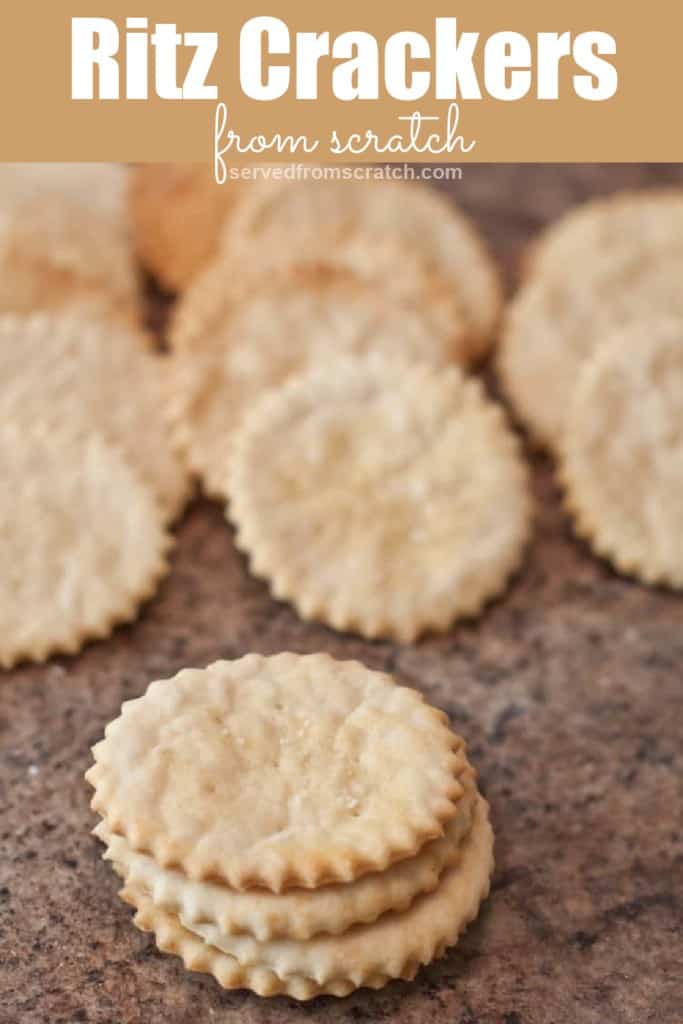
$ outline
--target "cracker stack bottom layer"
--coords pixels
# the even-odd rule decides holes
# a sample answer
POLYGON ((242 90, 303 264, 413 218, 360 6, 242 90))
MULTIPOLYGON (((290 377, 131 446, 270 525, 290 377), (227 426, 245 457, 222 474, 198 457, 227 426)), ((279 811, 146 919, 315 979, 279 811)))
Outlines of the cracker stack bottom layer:
POLYGON ((360 986, 379 988, 393 978, 412 979, 420 966, 443 954, 475 916, 489 889, 493 840, 486 801, 480 796, 461 739, 450 730, 445 716, 412 690, 397 686, 390 676, 320 654, 305 656, 286 653, 267 658, 254 654, 152 683, 143 697, 126 703, 93 750, 95 760, 86 777, 96 791, 91 805, 102 817, 94 833, 107 844, 105 856, 125 881, 121 896, 136 909, 136 926, 154 933, 160 949, 180 955, 188 968, 212 974, 226 988, 249 988, 261 995, 287 994, 303 1000, 323 993, 344 996, 360 986))

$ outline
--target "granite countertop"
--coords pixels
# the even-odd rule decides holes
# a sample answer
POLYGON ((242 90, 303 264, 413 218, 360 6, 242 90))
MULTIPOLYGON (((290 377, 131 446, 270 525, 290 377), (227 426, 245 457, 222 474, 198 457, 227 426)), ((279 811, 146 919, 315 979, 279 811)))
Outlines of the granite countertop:
MULTIPOLYGON (((179 527, 172 572, 137 623, 75 656, 0 674, 0 1024, 288 1024, 308 1020, 334 1024, 381 1020, 410 1024, 678 1024, 683 1018, 683 951, 680 903, 683 891, 682 752, 683 599, 618 578, 571 537, 547 461, 533 458, 539 524, 525 567, 508 592, 480 621, 410 647, 368 642, 300 622, 290 609, 271 600, 264 585, 249 578, 218 506, 197 501, 179 527), (83 778, 92 745, 124 700, 141 694, 150 680, 223 657, 284 650, 323 651, 391 671, 449 713, 454 726, 466 736, 492 810, 497 837, 497 866, 490 899, 457 948, 409 984, 395 982, 380 992, 361 992, 341 1001, 326 997, 305 1005, 222 991, 212 979, 184 971, 178 959, 157 953, 152 939, 133 929, 130 910, 117 899, 117 880, 89 832, 94 823, 83 778)), ((526 238, 544 221, 589 194, 647 182, 683 181, 683 167, 464 167, 463 180, 450 187, 478 221, 510 272, 526 238)))

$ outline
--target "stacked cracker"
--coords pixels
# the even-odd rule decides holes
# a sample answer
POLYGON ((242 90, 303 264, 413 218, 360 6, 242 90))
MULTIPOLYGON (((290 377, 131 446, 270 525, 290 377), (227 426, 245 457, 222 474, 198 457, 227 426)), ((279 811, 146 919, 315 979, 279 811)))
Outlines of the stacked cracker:
POLYGON ((680 588, 683 584, 683 430, 683 193, 673 189, 616 196, 589 202, 550 227, 534 247, 523 285, 510 308, 499 354, 499 370, 506 391, 533 438, 557 455, 568 506, 578 533, 614 567, 645 582, 680 588))
POLYGON ((224 500, 254 573, 267 579, 275 596, 292 602, 302 617, 322 620, 338 629, 411 641, 427 630, 444 629, 458 618, 474 615, 503 588, 518 565, 529 533, 530 505, 525 467, 501 409, 465 371, 487 353, 500 312, 501 284, 484 245, 465 216, 431 190, 403 183, 311 180, 262 184, 244 194, 225 223, 217 257, 197 276, 179 301, 170 333, 169 412, 174 437, 189 466, 210 496, 224 500))
POLYGON ((140 327, 136 272, 125 224, 125 171, 112 166, 6 165, 0 169, 0 260, 3 264, 0 298, 0 466, 3 482, 0 517, 8 567, 0 591, 0 665, 7 667, 25 659, 41 661, 52 654, 76 652, 87 640, 108 635, 116 624, 133 618, 166 571, 170 537, 166 526, 181 509, 188 490, 187 474, 172 449, 160 411, 162 396, 159 366, 140 327))
POLYGON ((136 908, 136 925, 155 934, 160 949, 180 955, 188 968, 210 973, 226 988, 248 987, 263 996, 285 993, 303 1000, 325 993, 342 996, 361 986, 379 988, 393 978, 412 978, 420 966, 441 955, 472 919, 488 890, 492 864, 492 836, 486 803, 479 794, 461 739, 449 730, 446 718, 414 692, 355 662, 338 662, 324 655, 283 654, 268 658, 252 655, 153 683, 142 698, 126 703, 94 749, 95 763, 86 776, 95 789, 93 806, 103 817, 95 832, 108 845, 105 856, 124 879, 123 898, 136 908))

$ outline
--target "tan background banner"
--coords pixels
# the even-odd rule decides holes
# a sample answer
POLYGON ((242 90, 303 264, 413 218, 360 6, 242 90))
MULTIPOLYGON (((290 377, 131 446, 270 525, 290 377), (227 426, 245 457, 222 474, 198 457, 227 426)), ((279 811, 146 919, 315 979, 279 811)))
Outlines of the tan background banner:
MULTIPOLYGON (((214 121, 218 100, 227 104, 228 124, 245 140, 254 135, 303 134, 320 144, 310 159, 334 160, 328 145, 333 129, 341 139, 370 129, 383 141, 397 133, 408 139, 409 123, 398 119, 414 113, 435 118, 428 130, 443 135, 450 101, 434 99, 435 18, 457 18, 457 31, 480 33, 474 61, 482 99, 460 99, 458 132, 470 150, 434 153, 343 153, 340 160, 553 161, 683 161, 683 142, 678 105, 682 92, 683 7, 661 1, 648 5, 579 0, 561 5, 530 1, 484 4, 467 0, 454 4, 396 3, 386 9, 367 0, 332 5, 281 3, 267 6, 199 0, 137 0, 125 5, 86 0, 30 0, 5 6, 0 44, 0 83, 3 107, 0 160, 138 160, 213 161, 214 121), (422 98, 399 101, 386 94, 380 62, 380 99, 343 102, 332 94, 332 71, 341 61, 322 56, 318 66, 319 97, 315 100, 295 99, 293 85, 283 98, 264 103, 247 98, 240 88, 240 28, 258 14, 276 16, 287 24, 294 49, 295 32, 330 32, 331 41, 342 32, 368 32, 377 39, 380 58, 389 35, 407 30, 425 35, 432 57, 409 61, 409 71, 431 71, 430 88, 422 98), (126 17, 148 18, 150 35, 156 22, 175 22, 179 33, 218 32, 218 49, 207 80, 218 87, 218 99, 163 99, 154 96, 154 64, 150 55, 150 99, 75 100, 71 99, 71 18, 108 18, 116 22, 120 36, 119 62, 121 86, 126 86, 126 17), (616 94, 604 101, 585 100, 576 94, 575 75, 587 76, 572 54, 561 60, 558 81, 559 99, 538 99, 538 33, 567 33, 604 32, 615 38, 616 54, 604 57, 619 73, 616 94), (528 40, 531 58, 530 91, 524 98, 507 101, 486 94, 483 46, 490 35, 502 31, 519 33, 528 40)), ((192 51, 182 47, 178 56, 178 81, 182 84, 192 51)), ((295 66, 295 57, 273 57, 274 63, 295 66)), ((237 164, 239 156, 230 151, 225 160, 237 164)), ((271 151, 260 158, 276 159, 271 151)))

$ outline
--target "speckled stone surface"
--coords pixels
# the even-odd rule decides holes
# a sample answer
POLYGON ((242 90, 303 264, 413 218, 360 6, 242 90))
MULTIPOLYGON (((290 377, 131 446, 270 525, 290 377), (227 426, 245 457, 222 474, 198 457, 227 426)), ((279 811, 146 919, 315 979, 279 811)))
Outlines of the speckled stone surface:
MULTIPOLYGON (((547 462, 534 459, 539 526, 524 569, 506 595, 479 622, 411 647, 365 642, 299 622, 291 610, 270 600, 265 586, 249 578, 218 507, 197 501, 179 527, 172 573, 136 625, 119 630, 109 641, 91 645, 79 656, 0 675, 0 1023, 11 1024, 288 1024, 308 1020, 332 1024, 387 1021, 409 1024, 677 1024, 683 1019, 683 948, 680 903, 683 892, 682 752, 683 696, 683 599, 619 579, 571 537, 547 462), (83 778, 91 747, 124 700, 141 694, 152 679, 221 657, 284 650, 328 652, 392 671, 446 710, 467 739, 492 809, 497 836, 497 865, 491 898, 458 947, 410 984, 394 983, 379 993, 360 992, 340 1002, 328 997, 306 1005, 222 991, 213 980, 186 972, 177 959, 157 953, 152 940, 131 927, 131 911, 116 898, 118 883, 89 832, 94 823, 83 778)), ((541 223, 588 194, 654 181, 683 181, 682 167, 469 167, 453 190, 478 221, 510 272, 522 244, 541 223)))

